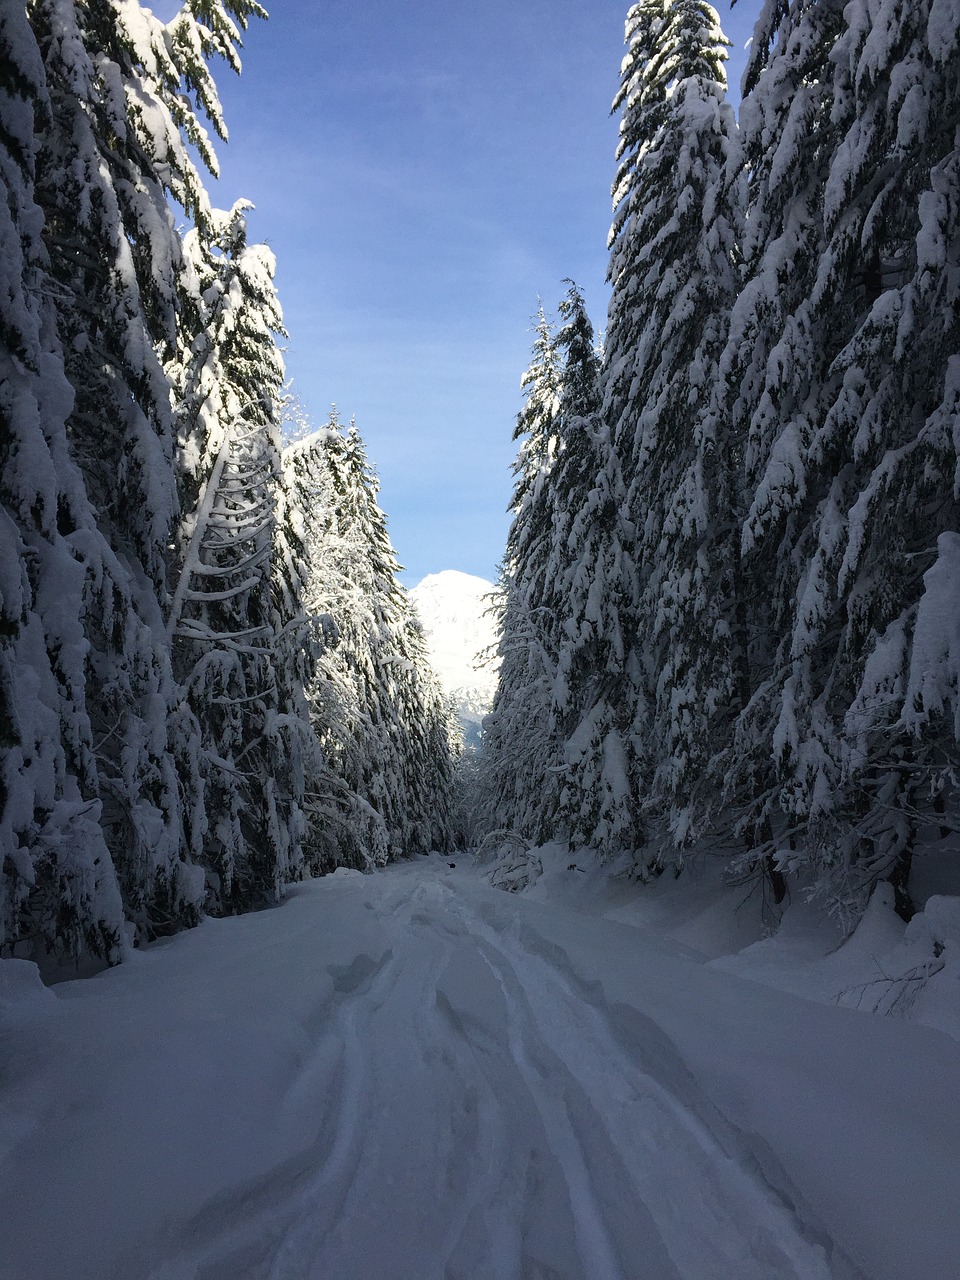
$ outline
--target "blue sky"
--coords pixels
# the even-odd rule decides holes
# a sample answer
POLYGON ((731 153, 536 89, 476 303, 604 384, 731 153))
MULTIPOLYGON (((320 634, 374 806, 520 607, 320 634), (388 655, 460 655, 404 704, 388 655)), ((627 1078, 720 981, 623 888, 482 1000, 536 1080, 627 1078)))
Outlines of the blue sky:
MULTIPOLYGON (((222 175, 211 194, 224 207, 243 195, 255 203, 250 234, 269 243, 278 257, 278 286, 289 332, 287 370, 314 423, 320 426, 334 401, 344 419, 355 415, 381 479, 381 499, 408 584, 447 567, 492 578, 504 546, 514 447, 511 437, 538 299, 553 311, 570 276, 583 288, 597 329, 604 328, 608 293, 604 281, 617 122, 609 114, 623 50, 624 0, 413 0, 274 1, 268 23, 255 22, 247 35, 243 76, 218 75, 231 141, 220 149, 222 175)), ((720 15, 734 44, 731 83, 736 83, 758 0, 743 0, 720 15)))

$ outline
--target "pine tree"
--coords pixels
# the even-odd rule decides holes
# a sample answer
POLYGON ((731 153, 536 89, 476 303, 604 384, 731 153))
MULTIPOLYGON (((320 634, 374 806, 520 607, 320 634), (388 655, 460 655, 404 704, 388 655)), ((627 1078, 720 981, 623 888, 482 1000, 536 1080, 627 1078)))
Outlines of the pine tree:
POLYGON ((629 635, 621 624, 635 598, 636 580, 633 566, 622 549, 624 492, 618 457, 611 447, 610 435, 600 416, 600 357, 581 293, 572 283, 560 309, 562 324, 556 340, 563 367, 557 424, 558 456, 551 477, 554 524, 551 560, 548 567, 549 608, 557 631, 557 671, 552 690, 552 716, 562 768, 557 833, 575 843, 607 853, 640 843, 639 813, 633 743, 624 714, 624 694, 636 689, 636 673, 629 635))
MULTIPOLYGON (((48 545, 49 587, 36 573, 21 576, 21 619, 36 615, 45 629, 54 682, 43 676, 49 731, 60 716, 63 759, 49 749, 42 783, 44 821, 28 820, 27 770, 15 763, 25 721, 9 735, 14 749, 3 765, 19 782, 13 846, 25 849, 4 924, 54 948, 119 956, 115 887, 140 938, 195 922, 204 897, 203 874, 192 862, 204 827, 198 726, 173 678, 164 629, 170 536, 177 508, 171 390, 164 362, 175 358, 184 297, 182 253, 169 198, 203 223, 209 208, 186 142, 213 158, 189 96, 191 92, 224 133, 206 58, 221 53, 236 67, 239 30, 259 7, 244 0, 187 5, 169 28, 137 4, 33 0, 25 8, 29 31, 4 14, 4 36, 11 42, 12 92, 4 101, 4 138, 14 143, 19 194, 29 189, 10 230, 22 238, 31 285, 44 300, 28 325, 38 323, 44 374, 37 381, 35 417, 19 413, 8 504, 20 514, 18 561, 38 537, 48 545), (43 497, 23 524, 27 490, 43 474, 43 497), (73 834, 63 840, 53 832, 66 821, 73 834), (56 594, 54 613, 41 603, 56 594)), ((42 652, 33 629, 34 666, 42 652)))
POLYGON ((646 693, 634 726, 649 768, 645 807, 664 816, 679 847, 705 829, 709 807, 709 753, 718 733, 717 717, 734 697, 729 637, 733 587, 728 568, 734 531, 728 506, 738 442, 728 434, 714 394, 729 311, 736 295, 738 134, 731 107, 725 102, 726 41, 713 9, 699 0, 634 5, 627 20, 628 51, 615 104, 622 112, 609 276, 614 287, 603 405, 628 482, 627 507, 636 529, 635 552, 641 591, 635 641, 645 672, 646 693))
POLYGON ((807 841, 823 883, 855 908, 876 878, 892 879, 901 912, 910 914, 907 885, 914 843, 925 811, 948 802, 957 755, 955 734, 936 694, 931 715, 919 711, 925 697, 916 697, 917 649, 929 654, 925 636, 930 604, 923 573, 940 554, 930 580, 943 585, 950 573, 949 531, 957 528, 956 447, 950 422, 956 407, 957 293, 948 263, 957 243, 960 35, 933 2, 877 12, 862 4, 844 10, 844 29, 833 50, 833 124, 839 135, 823 197, 824 244, 809 304, 830 366, 818 373, 808 417, 817 425, 805 464, 822 496, 811 520, 808 553, 791 636, 790 665, 780 737, 781 768, 789 779, 784 807, 811 825, 807 841))
POLYGON ((745 826, 789 867, 816 879, 855 913, 876 877, 893 879, 902 911, 910 910, 904 892, 921 803, 943 805, 955 748, 948 722, 918 724, 905 706, 914 625, 925 614, 922 575, 937 552, 937 535, 957 522, 952 482, 955 452, 947 427, 955 397, 948 365, 957 342, 949 272, 943 271, 957 228, 951 205, 957 144, 957 34, 937 6, 800 5, 771 7, 758 28, 742 116, 752 191, 746 236, 748 282, 734 311, 725 365, 733 419, 746 434, 742 600, 764 600, 764 609, 743 609, 747 696, 729 758, 731 793, 746 810, 745 826))
POLYGON ((732 544, 734 605, 732 647, 736 675, 737 715, 720 756, 730 822, 746 844, 745 867, 765 870, 777 902, 787 888, 777 859, 790 835, 783 817, 783 769, 778 757, 778 725, 789 660, 789 639, 812 510, 819 496, 804 462, 814 432, 810 400, 829 363, 830 298, 819 314, 810 308, 823 245, 822 191, 837 143, 830 57, 840 31, 840 6, 803 2, 790 7, 778 3, 765 8, 755 30, 740 121, 749 192, 741 237, 745 281, 731 315, 728 340, 720 363, 725 387, 721 413, 740 448, 741 477, 733 491, 741 538, 732 544))
POLYGON ((132 47, 140 10, 131 6, 123 16, 109 2, 86 5, 35 3, 29 10, 42 53, 51 109, 50 124, 39 137, 37 198, 44 212, 44 238, 57 297, 57 324, 74 399, 66 429, 99 525, 117 560, 106 579, 92 568, 86 583, 87 697, 96 742, 103 825, 129 913, 146 933, 176 912, 178 869, 182 854, 178 786, 167 732, 178 702, 162 630, 166 550, 174 504, 170 394, 157 351, 174 337, 174 286, 179 244, 157 171, 150 127, 166 118, 162 104, 152 99, 132 47))
POLYGON ((365 563, 363 580, 367 602, 356 669, 361 678, 361 703, 374 732, 364 769, 369 781, 360 791, 386 817, 392 856, 402 856, 446 845, 449 840, 450 800, 452 769, 447 729, 447 708, 436 679, 429 667, 425 640, 417 614, 398 578, 400 569, 377 498, 379 483, 367 461, 365 447, 354 423, 345 436, 343 487, 338 496, 343 523, 352 526, 365 563), (379 744, 388 744, 389 770, 377 759, 379 744))
POLYGON ((278 560, 279 410, 285 367, 275 339, 284 331, 273 283, 274 260, 267 248, 247 245, 245 202, 228 212, 210 214, 211 239, 193 231, 185 241, 202 328, 190 345, 192 359, 181 371, 179 436, 184 517, 181 536, 181 560, 168 623, 178 667, 203 735, 209 821, 205 853, 221 907, 240 908, 280 896, 283 884, 301 874, 305 792, 312 744, 306 728, 301 679, 293 654, 308 628, 298 604, 300 569, 288 534, 278 560))
POLYGON ((397 577, 399 568, 377 500, 378 482, 367 461, 362 439, 354 424, 344 434, 335 410, 326 427, 286 448, 285 457, 292 499, 299 507, 309 562, 304 598, 310 613, 325 621, 328 642, 308 689, 311 717, 324 754, 324 766, 317 780, 310 854, 317 869, 328 870, 341 863, 366 868, 393 858, 449 844, 453 769, 449 737, 448 710, 427 661, 425 641, 415 612, 397 577))
POLYGON ((553 330, 541 308, 536 323, 532 362, 520 380, 526 400, 516 422, 513 439, 521 441, 514 466, 515 482, 511 505, 513 516, 501 571, 499 599, 500 673, 492 711, 485 725, 484 770, 489 825, 509 829, 535 842, 551 838, 557 816, 558 780, 562 762, 559 744, 551 730, 551 699, 556 676, 559 637, 556 618, 547 599, 547 571, 552 548, 554 513, 551 475, 556 457, 562 371, 553 330))
POLYGON ((350 569, 361 554, 338 519, 333 476, 343 437, 335 410, 328 426, 312 432, 302 419, 295 439, 283 449, 283 465, 289 515, 303 549, 303 578, 300 595, 306 612, 314 620, 316 661, 306 683, 307 713, 321 750, 321 761, 310 790, 310 820, 306 850, 307 866, 315 873, 326 873, 341 865, 362 869, 385 864, 388 858, 389 837, 383 816, 346 781, 360 775, 359 755, 363 748, 362 717, 354 680, 344 654, 338 652, 346 627, 362 608, 350 569))
POLYGON ((105 573, 111 557, 98 532, 68 445, 65 424, 72 404, 53 302, 55 294, 41 237, 43 220, 35 198, 36 136, 50 109, 39 50, 23 10, 11 5, 0 14, 0 182, 6 197, 0 204, 0 292, 5 300, 0 321, 0 728, 0 842, 5 854, 0 872, 0 945, 46 949, 77 960, 85 950, 114 961, 120 955, 123 925, 119 888, 99 822, 101 805, 93 736, 86 704, 83 616, 87 572, 105 573))
MULTIPOLYGON (((729 241, 728 229, 713 224, 711 204, 716 203, 718 178, 727 162, 736 132, 731 109, 724 103, 726 41, 713 8, 699 0, 645 0, 628 11, 625 38, 628 48, 612 110, 621 112, 608 276, 612 287, 604 373, 604 413, 633 472, 647 454, 663 446, 655 433, 657 401, 670 394, 670 374, 689 365, 696 330, 689 313, 709 318, 729 293, 729 266, 725 264, 713 298, 701 238, 729 241)), ((729 243, 712 244, 717 261, 729 254, 729 243)))
POLYGON ((107 0, 57 5, 39 0, 30 9, 44 58, 52 112, 52 127, 44 131, 38 162, 38 193, 45 217, 44 235, 59 292, 58 317, 75 398, 69 434, 93 502, 113 544, 137 559, 159 597, 166 586, 165 550, 174 511, 172 405, 159 353, 172 351, 176 337, 176 283, 181 248, 158 169, 168 156, 159 154, 159 138, 166 144, 173 130, 164 103, 158 99, 136 53, 146 39, 151 52, 162 43, 162 26, 136 5, 122 11, 107 0))

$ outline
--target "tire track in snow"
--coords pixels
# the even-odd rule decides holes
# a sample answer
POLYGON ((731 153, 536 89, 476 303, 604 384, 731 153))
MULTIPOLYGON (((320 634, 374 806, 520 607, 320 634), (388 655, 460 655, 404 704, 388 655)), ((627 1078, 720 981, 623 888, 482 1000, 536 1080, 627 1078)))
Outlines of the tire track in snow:
MULTIPOLYGON (((377 961, 361 953, 349 966, 330 969, 334 996, 320 1001, 330 1012, 314 1049, 287 1090, 292 1098, 310 1088, 329 1092, 317 1134, 306 1147, 258 1177, 201 1206, 189 1222, 172 1225, 162 1238, 123 1263, 114 1280, 215 1280, 299 1278, 308 1274, 309 1257, 296 1255, 299 1244, 307 1238, 311 1241, 330 1230, 356 1173, 364 1137, 362 1119, 371 1095, 370 1072, 357 1012, 368 1002, 380 1008, 402 976, 408 957, 394 946, 388 946, 377 961), (157 1267, 148 1260, 151 1254, 166 1259, 157 1267)), ((401 937, 413 910, 417 890, 396 894, 392 906, 395 939, 401 937)))
POLYGON ((697 1280, 831 1280, 824 1255, 761 1178, 745 1170, 697 1099, 680 1057, 624 1043, 611 1009, 576 977, 564 953, 518 922, 519 912, 454 892, 444 881, 428 880, 384 896, 390 945, 376 961, 362 955, 331 974, 334 989, 327 1018, 289 1086, 284 1106, 317 1112, 317 1095, 325 1096, 316 1134, 302 1149, 253 1181, 211 1201, 153 1245, 166 1264, 125 1268, 122 1280, 397 1280, 697 1280))
POLYGON ((437 1010, 437 983, 462 935, 460 928, 446 929, 442 906, 448 891, 429 881, 396 904, 396 959, 389 982, 360 986, 349 1007, 346 1029, 358 1048, 367 1055, 365 1087, 345 1129, 361 1137, 361 1149, 356 1163, 319 1169, 294 1219, 288 1219, 268 1270, 269 1280, 387 1275, 403 1280, 483 1275, 488 1280, 519 1280, 509 1206, 511 1187, 503 1194, 508 1137, 494 1090, 437 1010), (379 1227, 371 1210, 393 1219, 393 1235, 404 1238, 395 1221, 405 1213, 397 1204, 410 1189, 402 1186, 408 1171, 398 1166, 397 1117, 402 1115, 405 1095, 415 1089, 414 1077, 431 1089, 440 1105, 420 1136, 426 1159, 416 1172, 414 1195, 405 1217, 424 1219, 421 1240, 407 1232, 409 1253, 398 1247, 374 1261, 362 1252, 379 1227), (485 1257, 480 1265, 469 1245, 461 1247, 480 1208, 497 1224, 484 1238, 485 1257), (454 1138, 464 1123, 456 1104, 472 1092, 477 1111, 464 1136, 473 1139, 470 1149, 454 1138), (390 1018, 400 1011, 410 1020, 403 1042, 390 1040, 390 1018), (319 1207, 316 1201, 337 1187, 336 1203, 319 1207), (468 1260, 464 1272, 449 1269, 465 1251, 468 1260))
MULTIPOLYGON (((394 1280, 536 1280, 607 1280, 621 1273, 605 1262, 601 1271, 594 1265, 602 1256, 596 1248, 580 1258, 566 1224, 576 1215, 549 1130, 552 1114, 539 1108, 536 1093, 524 1087, 522 1070, 509 1050, 505 1002, 502 1028, 494 1010, 478 1009, 477 982, 489 969, 459 914, 448 907, 453 898, 446 886, 433 882, 421 886, 406 903, 395 949, 404 966, 387 992, 363 988, 354 1003, 351 1026, 369 1054, 383 1048, 385 1032, 375 1018, 389 995, 408 1016, 407 1045, 400 1046, 390 1066, 413 1077, 417 1055, 436 1106, 417 1149, 427 1157, 409 1201, 409 1187, 392 1187, 389 1178, 406 1173, 396 1167, 397 1137, 406 1131, 396 1116, 404 1097, 392 1094, 387 1071, 375 1069, 361 1107, 367 1146, 332 1217, 327 1208, 300 1213, 286 1223, 267 1275, 273 1280, 377 1275, 394 1280), (395 1223, 406 1202, 409 1220, 420 1216, 420 1231, 406 1232, 395 1223), (372 1235, 379 1232, 406 1246, 366 1249, 372 1235), (382 1218, 376 1222, 368 1209, 379 1190, 382 1218), (475 1099, 475 1116, 464 1118, 464 1099, 475 1099), (534 1169, 526 1157, 532 1147, 540 1163, 534 1169)), ((321 1196, 330 1180, 321 1172, 312 1184, 321 1196)), ((488 980, 488 985, 503 1003, 499 982, 488 980)), ((584 1168, 583 1191, 589 1192, 589 1179, 584 1168)))
POLYGON ((516 986, 510 982, 507 973, 492 960, 485 956, 502 984, 510 1013, 508 1045, 536 1107, 569 1189, 570 1205, 579 1247, 583 1274, 595 1280, 620 1280, 623 1272, 615 1243, 607 1224, 602 1204, 596 1193, 588 1165, 588 1158, 576 1127, 572 1124, 563 1099, 547 1087, 552 1064, 548 1061, 538 1068, 528 1047, 529 1029, 532 1024, 529 1012, 517 998, 516 986))
POLYGON ((584 1278, 635 1275, 636 1257, 619 1271, 605 1211, 613 1197, 588 1185, 607 1163, 623 1166, 631 1180, 639 1211, 649 1210, 679 1275, 699 1280, 706 1274, 727 1280, 830 1280, 831 1272, 824 1251, 762 1177, 754 1176, 726 1151, 721 1140, 699 1116, 622 1048, 606 1008, 571 981, 548 955, 553 944, 524 945, 515 924, 500 932, 485 911, 471 912, 461 900, 457 909, 478 939, 488 963, 498 975, 514 1011, 514 1052, 554 1063, 565 1080, 561 1099, 556 1084, 544 1094, 544 1080, 526 1071, 527 1084, 539 1093, 560 1145, 558 1156, 571 1177, 584 1253, 584 1278))
MULTIPOLYGON (((157 1268, 139 1269, 125 1262, 114 1280, 130 1280, 133 1275, 155 1280, 236 1280, 237 1276, 265 1278, 283 1273, 275 1271, 277 1250, 296 1235, 293 1227, 299 1220, 334 1217, 341 1196, 349 1186, 362 1137, 359 1122, 368 1085, 362 1045, 353 1022, 357 1000, 390 987, 404 963, 390 948, 378 963, 356 964, 333 974, 345 984, 334 1004, 334 1015, 311 1060, 300 1073, 314 1076, 317 1088, 326 1088, 330 1095, 318 1134, 307 1148, 267 1171, 264 1175, 200 1207, 191 1220, 172 1229, 154 1248, 167 1259, 157 1268)), ((300 1275, 295 1262, 288 1276, 300 1275)))

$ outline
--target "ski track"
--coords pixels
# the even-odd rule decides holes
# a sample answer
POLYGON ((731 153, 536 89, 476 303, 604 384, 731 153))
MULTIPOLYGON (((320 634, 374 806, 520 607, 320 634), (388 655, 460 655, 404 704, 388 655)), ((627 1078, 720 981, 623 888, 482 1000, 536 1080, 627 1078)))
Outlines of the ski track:
POLYGON ((157 1280, 568 1280, 832 1280, 824 1248, 715 1123, 708 1103, 692 1105, 689 1079, 679 1095, 663 1062, 649 1063, 616 1032, 615 1013, 572 975, 562 953, 522 924, 515 904, 468 896, 441 880, 426 880, 391 896, 392 945, 376 963, 365 956, 333 974, 334 998, 317 1020, 315 1047, 292 1078, 282 1106, 297 1109, 308 1097, 324 1099, 321 1124, 301 1151, 256 1180, 202 1206, 191 1222, 177 1223, 116 1275, 157 1280))

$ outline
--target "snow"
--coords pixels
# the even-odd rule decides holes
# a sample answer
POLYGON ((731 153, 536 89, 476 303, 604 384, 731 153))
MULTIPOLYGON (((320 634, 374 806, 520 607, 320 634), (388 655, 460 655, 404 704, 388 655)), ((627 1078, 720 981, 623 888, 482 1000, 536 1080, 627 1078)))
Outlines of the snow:
POLYGON ((446 694, 453 699, 468 742, 477 740, 481 721, 491 708, 497 683, 498 662, 491 658, 497 642, 497 627, 490 613, 494 584, 480 577, 453 570, 445 570, 424 578, 409 592, 424 625, 431 663, 446 694))
MULTIPOLYGON (((6 1280, 270 1277, 303 1280, 499 1280, 679 1280, 955 1280, 960 1271, 960 1227, 951 1172, 960 1157, 960 1046, 944 1032, 898 1016, 882 1017, 775 988, 768 979, 831 959, 838 982, 851 976, 825 926, 795 919, 780 950, 759 938, 758 917, 706 873, 680 890, 668 876, 646 889, 554 844, 534 853, 544 870, 525 893, 502 894, 470 858, 422 858, 367 876, 345 872, 297 886, 276 909, 203 925, 138 953, 117 969, 45 990, 28 962, 0 960, 0 1028, 6 1055, 0 1094, 0 1275, 6 1280)), ((960 936, 958 900, 938 896, 905 932, 879 900, 847 948, 884 953, 905 943, 949 958, 960 936)))
POLYGON ((919 602, 907 693, 904 702, 904 719, 917 726, 936 713, 945 714, 952 703, 955 731, 960 737, 960 608, 960 535, 947 531, 939 536, 937 561, 924 575, 924 592, 919 602))

